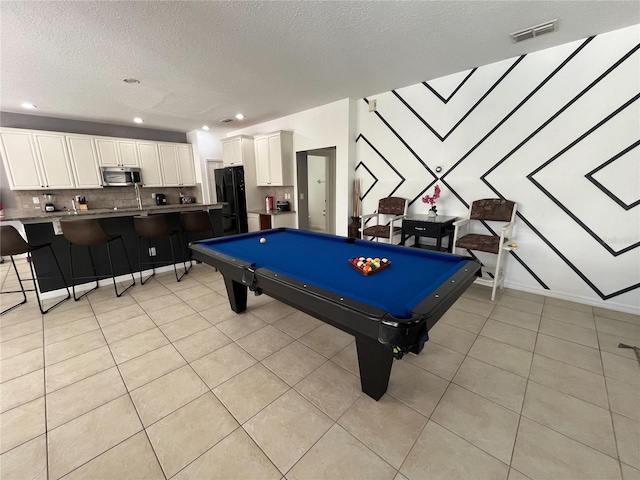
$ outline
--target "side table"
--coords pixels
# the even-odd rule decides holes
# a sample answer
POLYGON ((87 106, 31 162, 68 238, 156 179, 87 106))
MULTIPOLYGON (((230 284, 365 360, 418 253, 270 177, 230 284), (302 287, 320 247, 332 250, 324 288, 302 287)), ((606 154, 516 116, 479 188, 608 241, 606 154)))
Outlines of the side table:
POLYGON ((408 215, 403 219, 400 245, 405 245, 407 238, 413 235, 415 239, 413 247, 432 249, 452 253, 454 228, 453 224, 458 218, 454 216, 445 216, 439 215, 435 217, 430 217, 425 214, 408 215), (420 245, 419 240, 420 237, 436 238, 436 246, 428 245, 420 245), (448 235, 448 242, 447 247, 442 247, 442 238, 448 235))

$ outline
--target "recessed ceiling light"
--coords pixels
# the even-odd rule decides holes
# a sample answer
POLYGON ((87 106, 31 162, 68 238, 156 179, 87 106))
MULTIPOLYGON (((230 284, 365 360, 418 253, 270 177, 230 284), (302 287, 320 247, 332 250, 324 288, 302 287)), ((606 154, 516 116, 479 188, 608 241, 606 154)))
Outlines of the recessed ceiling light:
POLYGON ((25 102, 21 104, 22 107, 26 109, 35 109, 37 108, 36 105, 35 105, 31 103, 25 102))
POLYGON ((134 78, 123 78, 122 81, 128 84, 140 84, 140 81, 134 78))
POLYGON ((203 130, 208 131, 210 130, 209 126, 205 125, 201 127, 202 129, 203 130))
POLYGON ((135 123, 140 124, 144 122, 142 118, 138 117, 135 117, 133 120, 135 123))
POLYGON ((243 120, 245 118, 243 114, 241 113, 237 113, 239 114, 235 115, 235 118, 239 120, 243 120))

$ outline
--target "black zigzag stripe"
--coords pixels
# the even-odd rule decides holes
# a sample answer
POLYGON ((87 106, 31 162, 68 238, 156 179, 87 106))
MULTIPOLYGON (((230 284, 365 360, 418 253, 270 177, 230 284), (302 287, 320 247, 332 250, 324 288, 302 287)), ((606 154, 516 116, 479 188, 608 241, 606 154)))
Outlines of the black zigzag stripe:
POLYGON ((435 179, 428 185, 417 195, 409 202, 409 207, 425 194, 425 192, 431 188, 436 182, 437 184, 438 179, 435 179))
POLYGON ((477 70, 477 66, 470 71, 470 72, 462 81, 451 94, 447 99, 443 97, 432 87, 426 81, 421 83, 427 88, 438 98, 446 105, 453 97, 461 88, 473 74, 477 70))
POLYGON ((396 186, 387 196, 392 196, 400 187, 406 179, 404 177, 381 153, 364 135, 360 134, 356 141, 361 139, 365 141, 376 153, 380 157, 396 174, 401 180, 396 186))
POLYGON ((374 179, 374 181, 367 191, 366 190, 365 194, 360 197, 360 200, 363 200, 378 182, 378 178, 371 171, 363 162, 359 162, 354 171, 357 171, 360 166, 362 166, 374 179))

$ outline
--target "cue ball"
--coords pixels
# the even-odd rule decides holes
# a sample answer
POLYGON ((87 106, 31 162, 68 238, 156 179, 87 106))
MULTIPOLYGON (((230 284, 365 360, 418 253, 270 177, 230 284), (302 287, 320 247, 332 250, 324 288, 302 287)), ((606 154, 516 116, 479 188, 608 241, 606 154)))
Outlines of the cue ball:
POLYGON ((262 237, 261 239, 260 237, 260 243, 264 244, 265 242, 266 244, 266 238, 262 237))

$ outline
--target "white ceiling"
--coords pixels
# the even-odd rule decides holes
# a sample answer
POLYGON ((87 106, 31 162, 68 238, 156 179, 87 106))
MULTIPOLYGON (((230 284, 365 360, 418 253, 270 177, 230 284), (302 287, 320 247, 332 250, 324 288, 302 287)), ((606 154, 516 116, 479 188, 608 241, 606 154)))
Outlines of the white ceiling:
POLYGON ((206 123, 216 129, 233 130, 349 97, 356 98, 376 94, 527 53, 640 23, 640 1, 510 1, 446 1, 384 2, 350 1, 327 2, 311 1, 112 2, 76 1, 47 2, 31 1, 0 1, 0 109, 26 113, 19 105, 26 100, 39 106, 35 114, 130 125, 134 115, 144 118, 146 127, 188 132, 206 123), (509 33, 556 18, 560 19, 558 32, 512 45, 509 33), (240 112, 248 118, 224 126, 217 121, 240 112), (133 76, 142 82, 138 85, 126 85, 120 79, 133 76))

